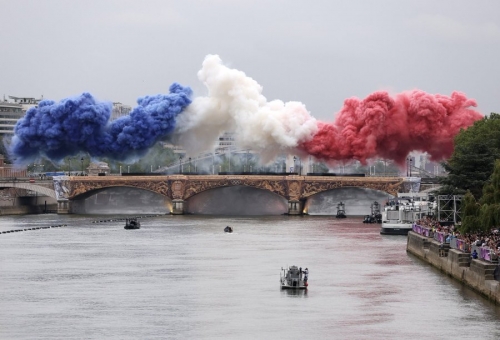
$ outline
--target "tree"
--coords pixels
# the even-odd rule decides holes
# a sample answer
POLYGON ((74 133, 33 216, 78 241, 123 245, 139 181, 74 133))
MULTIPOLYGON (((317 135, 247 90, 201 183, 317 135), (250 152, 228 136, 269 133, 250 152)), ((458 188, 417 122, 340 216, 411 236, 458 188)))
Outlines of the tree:
POLYGON ((464 205, 461 232, 465 233, 465 232, 488 231, 500 225, 500 160, 496 159, 494 166, 494 171, 490 178, 483 188, 483 193, 481 198, 478 203, 470 191, 468 191, 464 198, 464 205))
POLYGON ((476 202, 476 200, 470 191, 467 191, 462 202, 463 206, 462 221, 460 228, 460 232, 463 234, 472 232, 478 229, 479 223, 479 217, 481 208, 480 204, 476 202))
POLYGON ((500 114, 492 113, 490 116, 475 122, 473 126, 461 131, 455 138, 455 148, 453 153, 449 160, 442 164, 449 175, 441 179, 442 188, 437 192, 440 194, 464 194, 468 189, 477 198, 482 197, 482 189, 484 185, 488 180, 493 170, 495 159, 500 159, 500 114))

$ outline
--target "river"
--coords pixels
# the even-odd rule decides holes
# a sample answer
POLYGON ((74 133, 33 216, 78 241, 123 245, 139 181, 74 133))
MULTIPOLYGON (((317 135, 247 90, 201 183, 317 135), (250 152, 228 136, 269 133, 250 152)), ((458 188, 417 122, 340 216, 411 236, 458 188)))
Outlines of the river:
POLYGON ((122 220, 93 224, 94 220, 114 218, 112 216, 50 215, 1 216, 0 231, 65 224, 65 227, 0 234, 0 339, 352 339, 500 339, 500 308, 406 252, 406 236, 380 236, 379 225, 363 224, 360 218, 337 219, 325 216, 226 217, 222 216, 166 215, 141 219, 142 229, 124 230, 122 220), (309 268, 309 290, 297 293, 279 290, 280 267, 294 265, 309 268), (236 230, 231 234, 222 232, 228 224, 236 230))

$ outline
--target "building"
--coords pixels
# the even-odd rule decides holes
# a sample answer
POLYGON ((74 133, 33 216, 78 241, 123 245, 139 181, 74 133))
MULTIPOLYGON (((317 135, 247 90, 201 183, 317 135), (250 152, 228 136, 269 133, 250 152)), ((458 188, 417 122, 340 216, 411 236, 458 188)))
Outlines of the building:
POLYGON ((430 156, 426 153, 420 155, 420 164, 419 168, 435 176, 439 176, 446 175, 446 171, 445 170, 441 164, 437 162, 430 161, 429 157, 430 156))
POLYGON ((4 156, 0 154, 0 178, 16 178, 27 177, 27 169, 25 168, 22 169, 13 167, 13 165, 7 164, 4 163, 4 156))
POLYGON ((112 114, 111 115, 110 121, 112 121, 117 119, 123 116, 129 115, 132 110, 132 106, 125 105, 119 102, 113 102, 112 114))
POLYGON ((19 97, 9 96, 10 101, 8 101, 4 98, 0 103, 0 135, 14 135, 14 127, 18 120, 23 117, 27 110, 32 107, 36 106, 43 98, 39 99, 32 98, 26 97, 19 97))

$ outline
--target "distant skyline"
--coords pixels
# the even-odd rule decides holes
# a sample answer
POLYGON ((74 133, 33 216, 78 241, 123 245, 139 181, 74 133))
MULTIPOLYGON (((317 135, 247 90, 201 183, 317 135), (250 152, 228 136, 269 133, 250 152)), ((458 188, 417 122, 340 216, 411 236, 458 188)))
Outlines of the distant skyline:
POLYGON ((166 93, 174 81, 193 89, 194 97, 206 95, 206 89, 196 77, 206 54, 218 54, 226 65, 244 72, 263 86, 263 94, 268 100, 301 101, 317 120, 332 121, 346 98, 354 97, 362 98, 379 89, 395 93, 416 89, 448 95, 453 91, 459 91, 476 100, 480 113, 500 112, 500 84, 496 76, 500 73, 500 38, 500 1, 430 0, 408 1, 389 0, 369 1, 253 1, 241 0, 190 1, 50 0, 0 0, 2 18, 0 22, 1 54, 0 96, 41 97, 57 101, 89 92, 101 101, 121 102, 135 108, 137 97, 166 93))

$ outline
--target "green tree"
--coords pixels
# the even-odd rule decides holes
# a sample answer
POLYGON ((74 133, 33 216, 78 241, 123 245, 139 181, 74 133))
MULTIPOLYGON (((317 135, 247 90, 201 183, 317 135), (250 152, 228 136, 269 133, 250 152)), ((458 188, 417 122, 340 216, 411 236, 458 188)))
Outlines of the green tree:
POLYGON ((484 185, 488 180, 493 170, 495 159, 500 159, 500 114, 492 113, 490 116, 476 122, 469 128, 460 132, 455 138, 455 149, 450 159, 442 164, 449 175, 441 179, 442 188, 437 192, 440 194, 464 194, 468 189, 477 198, 482 197, 482 189, 484 185))
POLYGON ((464 205, 461 232, 465 232, 488 231, 500 225, 500 160, 497 159, 494 164, 494 170, 490 178, 483 187, 483 193, 481 198, 478 203, 472 194, 469 190, 464 198, 464 205))
POLYGON ((460 228, 460 232, 464 234, 465 233, 469 233, 479 229, 480 219, 479 214, 480 216, 480 211, 481 207, 474 197, 470 191, 467 191, 464 197, 462 204, 463 204, 462 221, 460 228))

